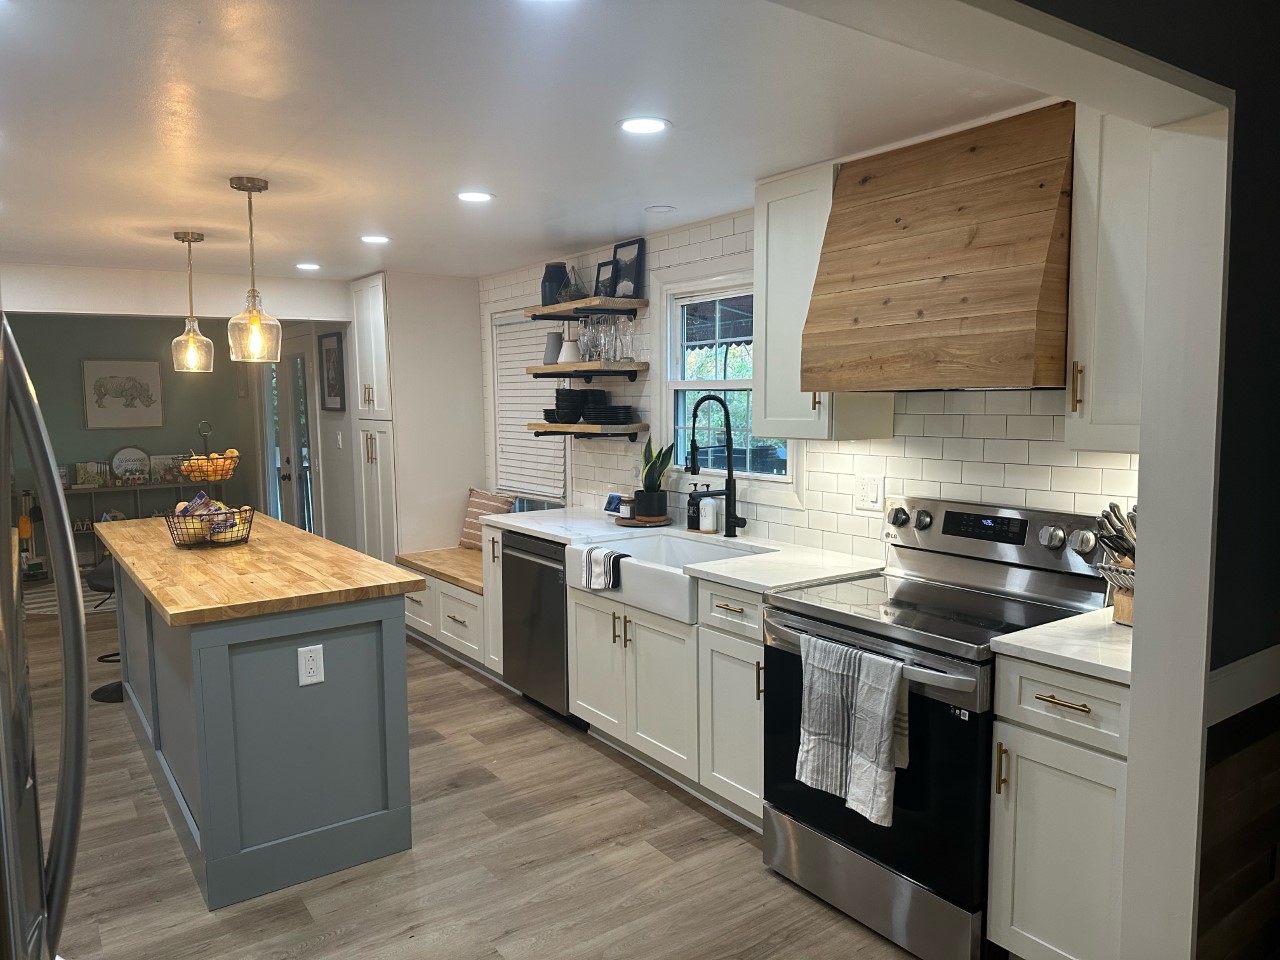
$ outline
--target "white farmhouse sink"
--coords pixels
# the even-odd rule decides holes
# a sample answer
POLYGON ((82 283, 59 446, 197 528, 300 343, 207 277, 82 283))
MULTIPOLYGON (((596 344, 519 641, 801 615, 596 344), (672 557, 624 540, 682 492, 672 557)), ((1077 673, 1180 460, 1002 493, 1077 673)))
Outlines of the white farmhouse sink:
POLYGON ((566 582, 568 586, 581 589, 584 558, 588 546, 629 554, 620 564, 622 589, 598 591, 602 595, 650 612, 689 624, 697 622, 697 581, 683 572, 684 565, 735 558, 770 551, 765 547, 745 544, 726 538, 714 538, 696 534, 685 536, 664 533, 643 535, 578 546, 569 546, 566 551, 566 582))

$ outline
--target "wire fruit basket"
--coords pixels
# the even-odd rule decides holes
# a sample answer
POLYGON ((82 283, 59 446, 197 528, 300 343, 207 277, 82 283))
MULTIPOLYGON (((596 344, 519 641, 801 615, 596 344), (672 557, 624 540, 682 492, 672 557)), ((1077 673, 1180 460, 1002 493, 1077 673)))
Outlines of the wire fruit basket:
POLYGON ((239 455, 226 456, 215 453, 210 455, 192 454, 182 458, 180 469, 183 476, 188 480, 199 482, 204 481, 221 481, 231 479, 239 462, 239 455))
POLYGON ((230 546, 247 542, 250 536, 254 513, 253 508, 246 506, 241 508, 194 515, 166 514, 165 519, 174 544, 179 547, 216 546, 230 546))

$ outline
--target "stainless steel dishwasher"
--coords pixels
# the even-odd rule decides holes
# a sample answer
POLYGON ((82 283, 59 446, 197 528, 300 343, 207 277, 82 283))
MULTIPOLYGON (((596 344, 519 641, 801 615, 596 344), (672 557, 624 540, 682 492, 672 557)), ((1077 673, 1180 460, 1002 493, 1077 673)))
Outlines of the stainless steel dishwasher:
POLYGON ((564 716, 568 716, 567 627, 566 620, 565 553, 563 545, 506 530, 503 534, 502 574, 503 680, 528 698, 564 716))

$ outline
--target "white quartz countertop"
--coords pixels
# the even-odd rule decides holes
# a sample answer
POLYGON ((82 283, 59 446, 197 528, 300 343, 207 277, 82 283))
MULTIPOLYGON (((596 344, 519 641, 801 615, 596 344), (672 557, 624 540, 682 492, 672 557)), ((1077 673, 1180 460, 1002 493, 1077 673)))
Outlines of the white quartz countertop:
POLYGON ((1005 635, 991 640, 991 648, 996 653, 1064 669, 1118 683, 1130 685, 1132 628, 1112 622, 1112 607, 1106 608, 1005 635))
MULTIPOLYGON (((683 572, 694 578, 755 592, 759 592, 878 570, 884 566, 882 560, 740 535, 734 542, 758 551, 739 557, 684 565, 683 572)), ((613 516, 596 509, 580 507, 482 517, 481 523, 568 545, 664 534, 704 539, 709 535, 688 532, 679 524, 656 528, 629 528, 616 525, 613 516)))

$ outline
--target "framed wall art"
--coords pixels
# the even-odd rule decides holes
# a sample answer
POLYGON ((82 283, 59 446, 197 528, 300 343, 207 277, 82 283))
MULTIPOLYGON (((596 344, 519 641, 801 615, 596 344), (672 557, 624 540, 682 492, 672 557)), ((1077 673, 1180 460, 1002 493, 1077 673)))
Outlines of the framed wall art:
POLYGON ((614 245, 614 296, 621 298, 644 298, 645 269, 645 242, 642 237, 614 245))
POLYGON ((345 412, 346 408, 345 359, 341 332, 332 332, 318 337, 320 367, 321 407, 324 411, 345 412))
POLYGON ((82 360, 82 373, 86 429, 131 429, 163 426, 161 364, 152 360, 87 360, 82 360))

